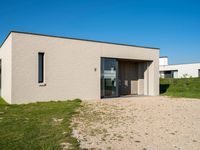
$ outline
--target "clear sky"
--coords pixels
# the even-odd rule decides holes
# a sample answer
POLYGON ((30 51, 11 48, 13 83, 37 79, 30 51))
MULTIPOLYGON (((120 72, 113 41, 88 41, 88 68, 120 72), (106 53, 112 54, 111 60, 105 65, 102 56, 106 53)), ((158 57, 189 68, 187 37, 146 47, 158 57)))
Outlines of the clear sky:
POLYGON ((8 33, 12 30, 23 31, 46 34, 80 38, 128 44, 155 47, 161 48, 160 55, 163 56, 168 56, 170 60, 170 63, 181 63, 200 62, 200 0, 118 0, 40 0, 0 0, 0 44, 2 42, 8 33))

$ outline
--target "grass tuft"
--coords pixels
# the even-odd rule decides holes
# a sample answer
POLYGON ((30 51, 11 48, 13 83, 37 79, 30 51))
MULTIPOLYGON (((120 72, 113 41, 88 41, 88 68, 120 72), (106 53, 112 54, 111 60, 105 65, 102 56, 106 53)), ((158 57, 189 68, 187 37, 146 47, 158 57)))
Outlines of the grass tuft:
POLYGON ((0 99, 0 105, 7 105, 7 103, 1 96, 0 99))

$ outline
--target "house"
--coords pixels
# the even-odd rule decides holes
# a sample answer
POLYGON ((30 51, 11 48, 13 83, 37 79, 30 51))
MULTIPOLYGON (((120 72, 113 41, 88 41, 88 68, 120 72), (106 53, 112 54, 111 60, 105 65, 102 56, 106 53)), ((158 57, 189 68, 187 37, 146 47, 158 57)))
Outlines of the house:
POLYGON ((1 84, 1 95, 9 104, 17 104, 34 102, 39 101, 62 100, 78 98, 83 99, 97 99, 111 97, 116 97, 126 95, 159 95, 159 48, 154 48, 113 43, 97 41, 63 37, 38 34, 12 31, 9 34, 3 43, 0 48, 1 84))
POLYGON ((164 56, 165 57, 160 57, 159 62, 160 67, 159 65, 160 77, 163 78, 177 78, 194 77, 200 77, 200 63, 196 63, 180 64, 173 64, 169 65, 168 62, 168 57, 164 56))

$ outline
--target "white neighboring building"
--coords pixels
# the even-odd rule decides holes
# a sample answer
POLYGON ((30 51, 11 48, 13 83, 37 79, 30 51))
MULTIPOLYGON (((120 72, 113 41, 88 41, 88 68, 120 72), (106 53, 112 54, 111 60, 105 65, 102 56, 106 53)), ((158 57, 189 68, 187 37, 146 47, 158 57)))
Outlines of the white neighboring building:
POLYGON ((168 62, 168 57, 164 56, 166 57, 160 57, 159 62, 159 68, 160 74, 160 78, 176 78, 193 77, 200 77, 200 63, 196 63, 180 64, 173 64, 169 65, 168 62))

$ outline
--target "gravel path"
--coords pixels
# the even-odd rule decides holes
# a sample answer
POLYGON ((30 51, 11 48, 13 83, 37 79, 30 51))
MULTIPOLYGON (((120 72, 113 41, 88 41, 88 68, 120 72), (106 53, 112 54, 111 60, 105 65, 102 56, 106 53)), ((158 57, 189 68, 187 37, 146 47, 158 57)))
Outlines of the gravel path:
POLYGON ((74 136, 79 140, 82 148, 108 150, 106 149, 122 150, 120 149, 129 150, 157 150, 155 149, 163 150, 180 149, 189 150, 187 149, 196 150, 200 150, 200 100, 181 98, 155 97, 130 97, 128 98, 120 98, 89 101, 84 101, 79 114, 75 116, 72 123, 74 136))

